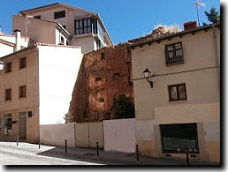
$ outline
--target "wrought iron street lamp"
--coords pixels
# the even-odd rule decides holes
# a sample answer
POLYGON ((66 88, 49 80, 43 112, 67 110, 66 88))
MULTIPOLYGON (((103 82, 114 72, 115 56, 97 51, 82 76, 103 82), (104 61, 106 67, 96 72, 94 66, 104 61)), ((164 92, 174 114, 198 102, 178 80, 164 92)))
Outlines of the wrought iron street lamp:
POLYGON ((153 83, 152 78, 153 74, 151 72, 147 67, 143 72, 144 77, 149 83, 151 87, 152 89, 153 87, 153 83))

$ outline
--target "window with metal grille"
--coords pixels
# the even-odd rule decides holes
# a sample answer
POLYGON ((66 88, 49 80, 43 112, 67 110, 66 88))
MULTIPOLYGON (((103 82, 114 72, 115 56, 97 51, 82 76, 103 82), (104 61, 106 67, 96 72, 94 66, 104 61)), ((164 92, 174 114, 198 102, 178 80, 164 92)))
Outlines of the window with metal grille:
POLYGON ((183 56, 183 52, 182 43, 180 42, 177 43, 168 45, 166 45, 165 53, 166 51, 166 63, 167 65, 174 64, 183 63, 184 61, 183 56))
POLYGON ((187 84, 180 84, 176 85, 172 85, 168 86, 169 96, 169 100, 171 101, 186 100, 187 100, 186 85, 187 84))

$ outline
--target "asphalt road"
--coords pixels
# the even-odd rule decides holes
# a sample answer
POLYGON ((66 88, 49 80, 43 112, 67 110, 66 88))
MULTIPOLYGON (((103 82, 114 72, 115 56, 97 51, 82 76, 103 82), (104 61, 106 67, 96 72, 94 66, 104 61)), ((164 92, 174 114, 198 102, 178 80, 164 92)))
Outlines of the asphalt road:
POLYGON ((18 148, 14 146, 14 147, 9 145, 7 146, 0 145, 0 165, 103 165, 98 163, 93 163, 84 161, 72 160, 67 159, 50 157, 39 155, 38 154, 43 151, 47 151, 50 149, 52 149, 52 147, 48 146, 45 147, 43 146, 42 150, 40 150, 33 146, 33 145, 29 147, 27 146, 25 150, 23 147, 18 147, 18 148))

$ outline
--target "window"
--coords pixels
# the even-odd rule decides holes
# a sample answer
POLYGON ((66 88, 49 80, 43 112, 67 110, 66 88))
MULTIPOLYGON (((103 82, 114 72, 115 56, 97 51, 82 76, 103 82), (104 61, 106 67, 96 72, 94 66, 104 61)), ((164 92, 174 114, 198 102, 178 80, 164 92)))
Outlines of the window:
POLYGON ((9 135, 9 131, 12 130, 12 114, 7 114, 3 116, 3 125, 4 133, 5 135, 9 135))
POLYGON ((41 19, 41 16, 39 15, 37 16, 32 17, 36 19, 41 19))
POLYGON ((5 72, 6 73, 8 73, 12 71, 12 64, 13 63, 10 62, 6 63, 5 72))
POLYGON ((180 42, 178 43, 167 45, 166 46, 166 63, 167 65, 172 64, 183 63, 183 54, 182 43, 180 42))
POLYGON ((64 38, 64 37, 60 36, 60 44, 64 45, 64 41, 65 43, 64 38))
POLYGON ((117 73, 113 73, 113 77, 120 77, 121 75, 121 73, 115 72, 117 73))
POLYGON ((54 15, 54 19, 63 18, 65 17, 65 11, 57 11, 59 12, 55 12, 54 15))
POLYGON ((66 29, 66 25, 63 25, 63 28, 66 29))
POLYGON ((183 152, 187 150, 197 153, 199 152, 198 140, 197 133, 197 124, 195 123, 190 123, 188 124, 170 124, 160 125, 161 139, 163 152, 165 153, 172 152, 183 152))
POLYGON ((102 52, 101 55, 101 60, 105 60, 105 56, 106 57, 104 52, 102 52))
POLYGON ((26 57, 22 57, 24 58, 20 58, 19 63, 19 69, 26 68, 26 57))
POLYGON ((86 18, 82 19, 75 19, 75 35, 85 34, 88 33, 92 33, 92 32, 96 34, 97 32, 97 23, 95 19, 89 18, 86 18))
POLYGON ((8 101, 12 99, 12 90, 10 89, 6 89, 5 92, 5 101, 8 101))
POLYGON ((174 85, 168 86, 169 94, 169 100, 172 101, 183 100, 187 100, 186 85, 187 84, 177 84, 179 85, 174 85))
POLYGON ((20 86, 19 89, 19 98, 27 97, 26 96, 26 86, 20 86))
POLYGON ((100 77, 96 77, 95 79, 96 83, 97 81, 101 81, 103 79, 100 77))
POLYGON ((104 102, 104 98, 98 98, 98 102, 103 103, 104 102))

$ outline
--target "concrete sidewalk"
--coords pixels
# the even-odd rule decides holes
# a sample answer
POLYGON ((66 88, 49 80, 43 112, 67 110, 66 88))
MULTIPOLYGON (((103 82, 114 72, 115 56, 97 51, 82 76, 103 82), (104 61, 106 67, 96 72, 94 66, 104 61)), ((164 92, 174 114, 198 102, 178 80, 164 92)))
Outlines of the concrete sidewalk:
MULTIPOLYGON (((141 156, 139 156, 139 161, 137 161, 136 155, 132 153, 126 153, 114 152, 99 150, 99 156, 97 156, 97 150, 95 149, 72 148, 68 148, 66 153, 64 147, 49 146, 45 145, 41 145, 39 150, 39 145, 33 144, 24 143, 20 142, 18 145, 14 142, 0 142, 0 153, 6 151, 8 148, 9 155, 15 156, 17 155, 24 156, 28 156, 27 158, 36 160, 36 156, 45 158, 49 157, 69 160, 82 161, 93 163, 101 164, 114 165, 160 165, 158 166, 165 165, 163 166, 170 165, 177 165, 186 166, 186 160, 178 158, 152 158, 141 156), (24 155, 22 155, 22 150, 24 155)), ((215 166, 220 164, 216 163, 212 163, 201 161, 194 159, 190 159, 190 165, 211 165, 215 166)))

